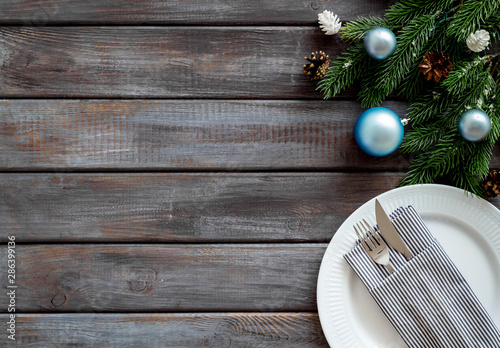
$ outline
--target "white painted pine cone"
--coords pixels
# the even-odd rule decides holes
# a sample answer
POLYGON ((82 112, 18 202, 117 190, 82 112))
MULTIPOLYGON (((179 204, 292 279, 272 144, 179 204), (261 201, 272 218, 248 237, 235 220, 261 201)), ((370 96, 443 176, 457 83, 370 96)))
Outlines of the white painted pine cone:
POLYGON ((470 34, 466 41, 467 47, 472 51, 476 52, 480 52, 487 48, 487 45, 488 47, 490 41, 490 37, 489 33, 485 30, 479 30, 474 33, 470 34))
POLYGON ((331 11, 326 10, 321 13, 318 14, 318 21, 320 25, 320 28, 324 31, 326 35, 333 35, 339 32, 340 29, 342 24, 339 19, 338 16, 331 12, 331 11))

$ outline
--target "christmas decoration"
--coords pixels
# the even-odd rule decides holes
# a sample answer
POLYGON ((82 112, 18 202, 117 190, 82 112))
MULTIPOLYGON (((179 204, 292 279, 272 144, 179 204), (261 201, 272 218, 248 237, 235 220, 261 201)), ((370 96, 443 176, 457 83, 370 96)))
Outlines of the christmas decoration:
POLYGON ((490 132, 491 128, 491 121, 488 115, 484 112, 480 110, 476 109, 470 109, 461 115, 458 124, 458 128, 460 133, 463 138, 469 141, 475 142, 480 141, 486 138, 490 132))
MULTIPOLYGON (((377 107, 387 97, 396 94, 410 104, 404 117, 411 120, 400 147, 400 152, 413 154, 409 170, 400 185, 431 183, 443 180, 478 195, 484 195, 482 182, 488 173, 493 148, 500 137, 500 93, 497 54, 480 50, 489 45, 494 48, 500 37, 500 0, 400 0, 390 6, 382 18, 372 17, 362 18, 345 23, 340 30, 341 39, 351 45, 331 63, 330 69, 318 83, 318 89, 327 98, 332 97, 359 81, 358 99, 364 107, 377 107), (491 121, 491 131, 480 141, 470 141, 461 136, 458 130, 460 116, 470 109, 485 110, 491 121), (382 61, 373 59, 365 49, 364 43, 369 32, 381 26, 395 33, 397 44, 394 53, 382 61), (469 43, 471 50, 465 43, 470 36, 469 43)), ((463 128, 468 128, 464 121, 463 128)))
POLYGON ((488 32, 485 30, 479 30, 474 33, 470 34, 466 41, 467 46, 471 51, 476 52, 480 52, 486 49, 489 44, 490 40, 490 36, 488 32))
POLYGON ((329 69, 330 60, 328 55, 327 55, 322 51, 317 51, 311 53, 309 57, 304 57, 309 63, 303 65, 303 70, 306 75, 312 80, 316 80, 324 76, 329 69))
POLYGON ((318 21, 320 25, 320 28, 324 31, 326 35, 333 35, 338 33, 340 29, 342 24, 337 16, 333 13, 327 10, 326 10, 319 14, 318 15, 318 21))
POLYGON ((449 72, 453 66, 451 62, 449 56, 440 51, 436 50, 432 52, 428 52, 426 56, 423 57, 423 62, 419 64, 420 72, 424 75, 427 80, 433 79, 436 83, 440 81, 441 77, 449 77, 449 72))
POLYGON ((485 179, 483 180, 482 185, 484 189, 484 192, 487 197, 495 197, 500 194, 500 171, 493 169, 491 169, 485 179))
POLYGON ((356 122, 354 130, 355 140, 363 151, 370 155, 378 157, 386 156, 394 152, 400 145, 402 141, 404 132, 402 121, 394 111, 384 107, 375 107, 367 110, 360 115, 356 122))
POLYGON ((365 50, 370 57, 377 60, 382 60, 386 59, 393 54, 396 48, 397 44, 396 37, 392 31, 386 28, 382 27, 378 27, 372 29, 367 32, 363 42, 365 50))

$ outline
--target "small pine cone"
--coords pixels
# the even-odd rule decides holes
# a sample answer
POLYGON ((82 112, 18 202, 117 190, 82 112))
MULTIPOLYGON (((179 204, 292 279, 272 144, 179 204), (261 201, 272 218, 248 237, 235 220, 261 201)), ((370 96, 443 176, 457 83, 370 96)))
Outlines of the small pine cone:
POLYGON ((329 69, 329 65, 331 61, 329 60, 329 56, 324 53, 326 52, 320 51, 316 51, 311 53, 309 57, 304 57, 309 63, 303 65, 303 71, 311 80, 315 80, 319 79, 324 76, 329 69))
POLYGON ((453 66, 448 55, 438 50, 434 50, 433 52, 428 52, 426 56, 423 57, 423 62, 419 64, 420 72, 424 75, 427 80, 433 79, 437 83, 440 81, 441 77, 449 77, 449 72, 453 66))
POLYGON ((339 19, 337 15, 336 16, 333 12, 326 10, 319 14, 318 15, 318 21, 320 25, 320 28, 324 31, 326 35, 333 35, 339 32, 340 29, 342 24, 339 19))
POLYGON ((482 182, 486 197, 492 198, 495 197, 500 194, 500 171, 492 169, 491 169, 486 177, 482 182))
POLYGON ((474 52, 480 52, 486 49, 490 43, 490 33, 485 30, 479 30, 474 33, 470 34, 468 38, 466 40, 466 44, 469 49, 474 52))

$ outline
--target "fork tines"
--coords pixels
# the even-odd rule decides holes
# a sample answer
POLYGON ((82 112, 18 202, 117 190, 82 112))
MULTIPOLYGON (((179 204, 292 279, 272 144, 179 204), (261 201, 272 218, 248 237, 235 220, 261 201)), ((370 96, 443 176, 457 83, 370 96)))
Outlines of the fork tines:
POLYGON ((391 273, 394 271, 390 263, 390 257, 388 248, 384 241, 380 238, 369 224, 368 224, 365 219, 353 226, 359 240, 365 251, 370 257, 373 261, 377 263, 386 267, 391 273), (363 232, 364 229, 367 232, 363 232))

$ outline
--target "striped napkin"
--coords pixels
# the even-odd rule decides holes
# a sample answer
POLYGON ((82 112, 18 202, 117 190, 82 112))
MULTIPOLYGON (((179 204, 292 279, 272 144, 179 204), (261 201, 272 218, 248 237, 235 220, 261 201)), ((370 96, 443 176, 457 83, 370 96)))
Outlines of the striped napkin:
POLYGON ((391 275, 385 267, 374 263, 365 252, 359 243, 349 252, 343 256, 367 288, 383 312, 410 348, 439 347, 461 348, 466 347, 478 347, 491 348, 500 347, 500 332, 493 321, 464 278, 438 242, 432 235, 413 206, 399 208, 390 215, 394 225, 414 257, 408 261, 403 256, 392 249, 390 250, 391 262, 395 271, 391 275))

